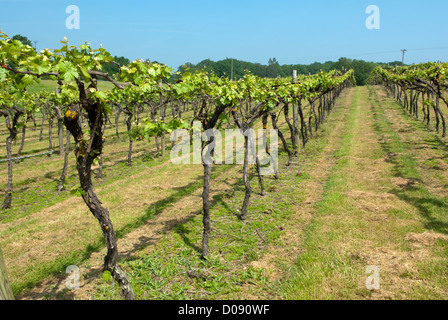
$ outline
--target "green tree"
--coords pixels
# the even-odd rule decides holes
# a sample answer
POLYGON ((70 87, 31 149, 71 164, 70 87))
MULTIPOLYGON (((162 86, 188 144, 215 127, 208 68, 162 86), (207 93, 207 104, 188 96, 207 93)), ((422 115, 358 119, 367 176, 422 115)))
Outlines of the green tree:
MULTIPOLYGON (((107 72, 109 75, 110 76, 111 76, 118 73, 119 72, 119 68, 117 64, 113 63, 105 63, 103 66, 103 71, 107 72)), ((128 65, 130 62, 130 60, 122 56, 120 57, 114 56, 114 61, 119 64, 119 65, 124 66, 128 65)))
POLYGON ((268 62, 267 72, 266 77, 270 78, 274 78, 278 77, 279 73, 279 64, 275 57, 272 59, 270 58, 268 62))
POLYGON ((22 42, 23 44, 28 45, 34 47, 34 44, 33 46, 32 41, 25 36, 23 36, 19 34, 16 35, 11 38, 13 40, 18 40, 22 42))

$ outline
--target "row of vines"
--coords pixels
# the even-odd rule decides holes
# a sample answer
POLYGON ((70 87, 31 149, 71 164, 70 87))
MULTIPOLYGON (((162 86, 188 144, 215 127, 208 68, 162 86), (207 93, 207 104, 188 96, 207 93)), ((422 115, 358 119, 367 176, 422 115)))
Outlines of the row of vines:
POLYGON ((386 68, 378 67, 374 69, 369 79, 369 83, 374 84, 381 84, 385 86, 396 100, 400 104, 412 115, 418 118, 422 115, 422 119, 429 127, 432 118, 435 123, 436 132, 441 132, 442 136, 446 137, 446 116, 441 109, 441 101, 448 107, 448 99, 447 95, 448 85, 448 63, 433 63, 431 62, 412 66, 394 67, 386 68), (421 115, 418 111, 421 110, 421 115))

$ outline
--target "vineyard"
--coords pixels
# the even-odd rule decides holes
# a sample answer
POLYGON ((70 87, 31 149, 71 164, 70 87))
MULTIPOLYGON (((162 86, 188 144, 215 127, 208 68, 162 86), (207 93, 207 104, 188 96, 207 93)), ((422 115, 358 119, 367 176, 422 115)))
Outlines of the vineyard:
POLYGON ((239 81, 202 71, 178 73, 164 65, 140 59, 120 66, 105 48, 93 49, 88 42, 77 47, 64 38, 59 49, 38 51, 0 32, 0 113, 1 183, 4 187, 0 217, 1 281, 10 280, 1 293, 21 299, 408 299, 447 299, 448 226, 447 217, 448 152, 445 121, 448 108, 448 63, 429 63, 408 67, 375 68, 365 86, 356 86, 354 70, 335 70, 312 75, 270 79, 247 73, 239 81), (232 143, 231 163, 222 160, 216 138, 231 130, 242 135, 242 151, 232 143), (381 270, 381 289, 366 288, 367 268, 373 265, 381 270), (80 286, 74 289, 66 285, 68 266, 79 268, 80 286), (183 164, 172 163, 181 141, 186 145, 183 164), (102 69, 104 64, 116 64, 120 71, 112 77, 102 69), (255 149, 255 139, 264 142, 255 149))

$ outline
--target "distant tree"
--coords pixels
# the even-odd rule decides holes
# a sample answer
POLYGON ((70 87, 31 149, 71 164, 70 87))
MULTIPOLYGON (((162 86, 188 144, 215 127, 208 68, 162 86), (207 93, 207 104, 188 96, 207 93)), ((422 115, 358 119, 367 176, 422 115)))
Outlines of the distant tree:
POLYGON ((219 61, 214 63, 206 68, 204 69, 209 72, 213 71, 217 74, 215 75, 229 77, 230 79, 231 73, 231 69, 232 59, 224 59, 226 60, 219 61))
MULTIPOLYGON (((103 66, 103 70, 109 74, 111 76, 118 73, 119 72, 119 68, 116 64, 112 63, 105 63, 103 66)), ((130 64, 130 60, 122 56, 120 57, 114 56, 114 61, 123 66, 126 65, 130 64)))
POLYGON ((177 71, 181 74, 185 73, 187 70, 191 72, 195 67, 196 66, 192 63, 189 62, 185 63, 183 65, 179 66, 177 71))
POLYGON ((23 44, 28 45, 34 47, 34 46, 31 40, 30 40, 25 36, 23 36, 19 34, 16 35, 11 38, 13 40, 18 40, 22 42, 23 44))
POLYGON ((279 71, 279 64, 275 57, 272 59, 270 58, 268 62, 268 65, 266 77, 270 78, 274 78, 278 76, 280 72, 279 71))

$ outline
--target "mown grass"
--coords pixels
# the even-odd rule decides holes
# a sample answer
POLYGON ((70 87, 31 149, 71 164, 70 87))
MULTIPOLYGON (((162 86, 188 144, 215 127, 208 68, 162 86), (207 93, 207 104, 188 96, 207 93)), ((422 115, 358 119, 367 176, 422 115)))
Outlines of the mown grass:
MULTIPOLYGON (((437 196, 428 191, 420 172, 422 169, 419 164, 412 151, 413 146, 411 142, 403 142, 398 134, 391 127, 392 123, 385 116, 380 108, 378 114, 379 119, 390 137, 388 141, 383 143, 382 147, 385 153, 394 153, 398 155, 389 161, 394 164, 392 172, 392 176, 406 178, 415 183, 403 189, 397 189, 393 191, 397 196, 416 207, 424 220, 426 229, 442 233, 448 234, 448 225, 446 221, 447 204, 445 199, 437 196)), ((427 139, 431 134, 428 132, 422 131, 418 133, 427 139)), ((380 102, 375 93, 374 98, 375 103, 380 106, 380 102)), ((444 151, 439 148, 433 151, 439 154, 444 151)), ((391 105, 396 108, 402 107, 395 103, 391 105)))
POLYGON ((303 253, 298 258, 288 272, 288 277, 279 282, 277 290, 282 299, 302 300, 323 298, 328 299, 335 299, 339 297, 331 292, 326 292, 324 288, 331 288, 332 283, 338 288, 349 290, 351 286, 351 274, 354 267, 350 260, 340 254, 333 246, 346 236, 341 231, 346 230, 348 226, 343 226, 342 222, 332 228, 325 228, 325 233, 323 230, 327 223, 325 216, 340 215, 338 214, 350 209, 344 203, 343 191, 347 180, 347 174, 341 171, 347 167, 347 156, 350 151, 354 125, 358 111, 356 105, 358 101, 359 89, 357 88, 346 118, 340 146, 333 155, 337 160, 324 187, 324 192, 322 196, 322 200, 315 205, 317 211, 311 222, 304 231, 303 253))
MULTIPOLYGON (((272 193, 264 197, 254 194, 251 199, 249 219, 243 222, 238 218, 240 206, 244 197, 244 186, 242 179, 238 179, 229 192, 214 196, 212 200, 212 236, 210 242, 211 257, 206 260, 201 259, 202 221, 201 209, 185 221, 181 221, 172 227, 172 232, 166 234, 157 243, 139 252, 130 259, 121 263, 130 273, 135 291, 138 299, 239 299, 244 297, 259 296, 262 290, 269 282, 265 269, 252 267, 251 262, 257 260, 262 256, 267 245, 276 245, 283 233, 284 226, 294 212, 292 201, 300 202, 301 191, 290 192, 272 193)), ((119 288, 107 281, 100 288, 97 299, 119 299, 121 295, 119 288)), ((293 180, 288 177, 281 177, 279 182, 270 177, 264 179, 266 190, 275 188, 282 183, 299 183, 305 176, 295 176, 293 180)), ((257 180, 252 171, 252 185, 255 189, 257 180)), ((213 171, 218 170, 220 166, 215 166, 213 171)), ((284 156, 280 161, 287 161, 284 156)))
MULTIPOLYGON (((438 196, 430 192, 425 185, 425 179, 421 176, 425 169, 420 165, 414 155, 413 150, 416 146, 413 141, 403 142, 396 132, 392 131, 392 123, 385 116, 383 112, 379 112, 379 116, 391 137, 391 142, 382 144, 386 153, 392 150, 400 155, 392 160, 394 166, 392 172, 394 176, 406 178, 416 182, 404 188, 396 188, 391 192, 417 209, 423 227, 418 231, 423 232, 428 230, 447 235, 448 231, 447 214, 448 205, 447 198, 438 196)), ((448 272, 448 241, 438 239, 431 248, 432 259, 418 263, 418 274, 407 275, 411 278, 425 283, 415 287, 408 297, 410 299, 446 299, 448 295, 446 291, 448 287, 448 280, 446 276, 448 272)), ((399 104, 390 100, 385 101, 391 104, 390 108, 400 112, 407 123, 418 130, 418 134, 425 143, 431 143, 436 145, 428 156, 437 155, 447 161, 446 156, 447 145, 431 130, 427 130, 426 126, 405 112, 399 104)), ((370 87, 376 105, 380 106, 381 102, 370 87)), ((445 175, 440 180, 446 180, 445 175)))
POLYGON ((357 93, 348 116, 340 147, 333 155, 337 160, 326 183, 321 201, 316 204, 316 213, 312 221, 305 230, 304 250, 290 270, 288 278, 280 282, 277 289, 283 299, 368 299, 374 296, 383 299, 438 299, 447 297, 446 284, 447 258, 446 253, 447 241, 437 240, 437 245, 429 249, 430 258, 422 258, 413 262, 407 252, 414 252, 406 238, 409 233, 420 234, 429 230, 445 233, 446 206, 441 199, 427 191, 423 184, 407 188, 398 188, 390 182, 392 178, 397 177, 413 181, 421 179, 417 164, 409 147, 401 141, 400 137, 392 128, 384 113, 383 108, 371 88, 357 88, 357 93), (346 193, 352 189, 378 193, 381 190, 388 190, 403 202, 395 208, 385 209, 378 215, 384 223, 371 223, 376 215, 359 207, 346 193), (372 129, 379 135, 387 137, 380 146, 362 147, 363 141, 355 140, 360 128, 360 119, 359 102, 366 108, 369 96, 374 120, 372 129), (363 172, 357 172, 359 165, 357 157, 367 158, 370 163, 389 154, 398 155, 392 159, 392 165, 384 166, 381 173, 374 183, 362 176, 363 172), (377 263, 384 268, 382 275, 382 290, 376 291, 369 290, 365 287, 366 269, 369 263, 377 263), (401 252, 398 257, 409 260, 402 262, 416 265, 418 272, 405 272, 398 279, 394 270, 388 266, 388 255, 393 256, 396 251, 401 252), (363 148, 368 150, 363 154, 359 154, 363 148), (384 260, 371 260, 379 257, 384 260), (380 257, 384 250, 384 257, 380 257))

